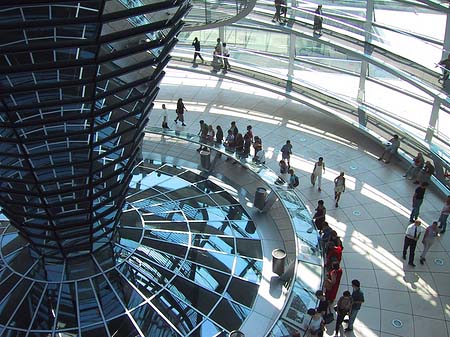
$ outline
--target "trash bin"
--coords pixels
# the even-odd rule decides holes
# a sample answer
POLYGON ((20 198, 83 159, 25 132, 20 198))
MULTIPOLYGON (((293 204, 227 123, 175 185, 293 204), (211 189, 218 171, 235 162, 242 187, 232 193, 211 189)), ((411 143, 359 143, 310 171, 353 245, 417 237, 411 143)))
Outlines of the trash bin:
POLYGON ((210 166, 210 154, 211 152, 207 150, 201 150, 200 152, 201 166, 205 169, 209 170, 210 166))
POLYGON ((240 331, 236 330, 232 331, 231 331, 229 335, 229 337, 245 337, 245 334, 240 331))
POLYGON ((272 271, 279 276, 281 276, 284 272, 285 263, 286 257, 286 253, 284 250, 280 249, 276 249, 272 251, 272 271))
POLYGON ((254 207, 259 208, 257 209, 262 210, 264 207, 266 200, 266 189, 262 187, 258 187, 256 190, 256 191, 254 199, 254 207))

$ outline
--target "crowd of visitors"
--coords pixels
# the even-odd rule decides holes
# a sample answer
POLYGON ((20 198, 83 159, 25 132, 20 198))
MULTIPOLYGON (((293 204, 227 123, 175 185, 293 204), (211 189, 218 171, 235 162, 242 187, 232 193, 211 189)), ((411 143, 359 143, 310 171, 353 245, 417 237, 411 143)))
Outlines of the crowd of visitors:
MULTIPOLYGON (((324 326, 334 320, 336 314, 335 336, 339 336, 342 324, 347 323, 346 331, 351 331, 357 315, 364 300, 364 295, 360 288, 360 280, 352 280, 352 293, 346 289, 338 299, 338 292, 343 271, 341 267, 342 256, 344 247, 338 233, 332 229, 326 220, 327 209, 323 200, 318 200, 312 219, 320 235, 319 241, 324 253, 326 273, 323 289, 317 291, 316 294, 319 304, 317 308, 309 308, 308 313, 311 317, 309 328, 310 335, 319 337, 323 335, 324 326), (337 304, 332 307, 337 297, 337 304), (335 309, 333 314, 331 308, 335 309)), ((439 235, 445 233, 447 222, 450 212, 450 195, 446 198, 438 220, 434 222, 425 229, 419 219, 420 211, 430 179, 434 172, 434 166, 419 152, 414 158, 403 176, 419 185, 415 190, 412 200, 410 219, 411 224, 406 229, 403 248, 402 258, 408 261, 408 266, 415 267, 414 261, 417 242, 422 241, 423 248, 419 262, 425 264, 427 254, 439 235)), ((238 159, 251 157, 255 163, 265 163, 265 154, 261 138, 253 135, 253 129, 252 125, 247 125, 244 134, 240 132, 235 121, 231 122, 225 137, 221 126, 208 125, 204 120, 199 120, 200 128, 198 134, 202 143, 211 144, 223 144, 226 150, 235 153, 238 159)), ((293 145, 289 139, 280 149, 281 159, 278 163, 279 169, 279 177, 276 183, 284 184, 293 189, 299 186, 299 179, 291 165, 291 157, 293 153, 293 145)), ((319 157, 311 173, 311 184, 318 187, 318 191, 322 192, 322 177, 325 172, 325 163, 323 157, 319 157)), ((398 150, 400 143, 399 137, 395 134, 386 145, 382 154, 379 159, 389 163, 398 150)), ((345 172, 341 172, 334 180, 334 193, 335 207, 339 206, 340 198, 346 187, 345 178, 345 172)), ((184 114, 187 110, 180 97, 176 109, 177 117, 175 122, 180 121, 184 124, 184 114)), ((167 109, 163 103, 163 118, 162 127, 167 130, 167 109)), ((201 151, 202 145, 196 150, 201 151)))

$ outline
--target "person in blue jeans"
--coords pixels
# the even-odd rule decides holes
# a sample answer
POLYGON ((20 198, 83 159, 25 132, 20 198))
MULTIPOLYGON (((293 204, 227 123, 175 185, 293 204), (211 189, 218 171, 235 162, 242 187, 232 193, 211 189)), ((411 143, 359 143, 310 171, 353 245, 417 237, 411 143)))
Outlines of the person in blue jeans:
POLYGON ((356 279, 352 280, 352 290, 353 288, 352 295, 353 302, 352 306, 348 321, 347 320, 348 325, 345 331, 352 331, 354 322, 361 307, 361 304, 364 303, 364 295, 360 288, 360 281, 356 279))
POLYGON ((412 223, 419 217, 420 208, 423 202, 425 192, 428 185, 428 183, 427 182, 423 182, 419 187, 417 187, 413 196, 412 209, 409 220, 411 224, 412 223))

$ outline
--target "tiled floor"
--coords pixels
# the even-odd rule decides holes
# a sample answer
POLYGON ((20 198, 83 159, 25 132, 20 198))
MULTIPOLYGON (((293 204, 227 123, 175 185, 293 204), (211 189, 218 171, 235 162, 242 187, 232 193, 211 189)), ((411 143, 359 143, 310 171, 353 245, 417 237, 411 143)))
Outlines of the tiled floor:
MULTIPOLYGON (((188 72, 169 68, 161 86, 161 90, 150 118, 150 125, 161 125, 161 104, 165 103, 169 109, 171 122, 175 117, 174 107, 178 98, 182 97, 188 110, 186 114, 186 131, 198 133, 200 118, 209 124, 221 125, 225 131, 234 119, 241 131, 251 123, 255 134, 263 139, 268 165, 277 170, 277 162, 280 158, 279 150, 287 138, 293 143, 294 156, 290 163, 301 177, 298 190, 312 210, 319 199, 323 199, 327 208, 327 220, 344 239, 344 273, 340 292, 347 289, 352 279, 359 278, 367 300, 360 311, 352 333, 345 336, 370 337, 374 336, 387 337, 396 336, 433 337, 450 336, 450 236, 444 234, 431 249, 423 266, 418 263, 418 256, 423 246, 419 243, 416 252, 416 268, 409 267, 401 258, 401 253, 405 229, 408 224, 411 199, 415 186, 402 177, 403 170, 395 164, 386 165, 375 160, 382 149, 348 126, 329 116, 324 115, 272 92, 230 81, 222 77, 211 76, 206 70, 204 74, 188 72), (310 185, 309 177, 314 162, 322 155, 326 164, 326 170, 321 193, 310 185), (342 170, 346 173, 347 191, 343 194, 339 209, 333 206, 333 179, 342 170), (404 324, 398 328, 391 323, 396 318, 404 324)), ((421 217, 427 225, 438 218, 444 199, 428 190, 421 211, 421 217)), ((333 326, 329 326, 324 336, 333 336, 333 326)))

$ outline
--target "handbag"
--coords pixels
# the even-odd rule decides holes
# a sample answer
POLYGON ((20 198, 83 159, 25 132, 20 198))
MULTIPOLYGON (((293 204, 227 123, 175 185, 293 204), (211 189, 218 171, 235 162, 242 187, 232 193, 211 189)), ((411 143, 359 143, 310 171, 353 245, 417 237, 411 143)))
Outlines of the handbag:
POLYGON ((331 310, 327 309, 329 310, 323 315, 323 319, 326 325, 327 324, 328 324, 334 321, 334 315, 331 311, 331 310))
POLYGON ((311 173, 311 178, 310 176, 311 182, 311 184, 314 185, 315 183, 315 177, 314 173, 311 173))

